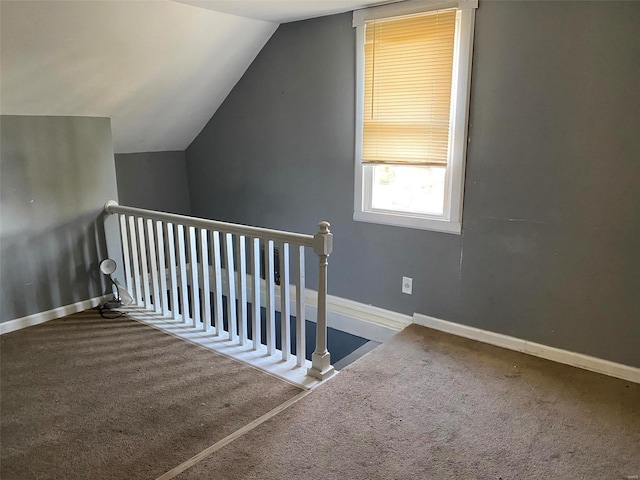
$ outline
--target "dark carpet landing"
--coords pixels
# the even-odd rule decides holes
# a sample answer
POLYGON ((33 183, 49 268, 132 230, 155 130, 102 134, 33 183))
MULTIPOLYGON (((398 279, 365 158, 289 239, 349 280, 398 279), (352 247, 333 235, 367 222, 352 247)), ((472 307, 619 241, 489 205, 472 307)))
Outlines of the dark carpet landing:
POLYGON ((0 412, 1 427, 0 478, 8 480, 31 479, 153 479, 230 434, 299 393, 299 389, 258 370, 128 319, 104 320, 93 310, 0 336, 1 399, 0 412))
MULTIPOLYGON (((327 327, 327 347, 331 355, 331 361, 334 365, 347 356, 368 342, 368 339, 354 335, 329 327, 327 327)), ((317 323, 306 320, 305 325, 305 351, 307 360, 311 360, 312 354, 315 349, 317 323)), ((290 351, 294 356, 297 352, 296 343, 297 320, 295 316, 290 315, 290 351)), ((276 311, 274 317, 275 323, 275 341, 276 349, 282 350, 281 312, 276 311)), ((267 310, 261 306, 261 337, 261 344, 266 345, 267 331, 267 310)), ((224 330, 228 332, 229 324, 228 299, 223 295, 222 300, 222 321, 224 330)), ((253 337, 252 303, 247 303, 247 319, 246 326, 248 339, 252 341, 253 337)), ((212 292, 210 301, 212 325, 215 325, 214 295, 212 292)), ((239 311, 239 301, 236 299, 236 311, 239 311)), ((236 332, 239 331, 238 318, 236 324, 236 332)))

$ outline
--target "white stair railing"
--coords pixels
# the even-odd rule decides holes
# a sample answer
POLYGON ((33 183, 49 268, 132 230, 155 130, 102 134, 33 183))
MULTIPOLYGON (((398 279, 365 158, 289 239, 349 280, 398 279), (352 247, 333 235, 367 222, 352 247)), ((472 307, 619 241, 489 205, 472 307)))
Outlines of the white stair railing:
POLYGON ((328 222, 320 222, 318 231, 314 236, 203 219, 124 206, 110 199, 105 205, 106 214, 118 214, 124 261, 124 280, 136 306, 170 320, 225 340, 245 349, 277 358, 280 363, 293 363, 296 368, 308 367, 305 374, 322 381, 334 373, 327 347, 326 302, 327 290, 327 259, 332 252, 333 241, 328 222), (305 248, 312 248, 319 259, 316 344, 310 364, 305 358, 305 248), (276 348, 276 292, 280 297, 280 349, 276 348), (294 303, 296 322, 296 336, 292 338, 290 325, 292 288, 296 289, 294 303), (266 310, 266 346, 261 343, 261 306, 266 310), (293 262, 293 276, 289 271, 293 262))

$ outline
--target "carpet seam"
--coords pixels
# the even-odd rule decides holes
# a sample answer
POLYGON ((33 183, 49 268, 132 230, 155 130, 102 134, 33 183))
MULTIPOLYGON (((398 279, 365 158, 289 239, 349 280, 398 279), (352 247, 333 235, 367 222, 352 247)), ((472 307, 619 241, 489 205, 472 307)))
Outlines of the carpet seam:
POLYGON ((311 393, 311 390, 305 390, 256 419, 207 448, 203 450, 186 461, 170 470, 159 477, 155 480, 170 480, 188 469, 204 460, 222 448, 251 431, 263 423, 277 415, 311 393))

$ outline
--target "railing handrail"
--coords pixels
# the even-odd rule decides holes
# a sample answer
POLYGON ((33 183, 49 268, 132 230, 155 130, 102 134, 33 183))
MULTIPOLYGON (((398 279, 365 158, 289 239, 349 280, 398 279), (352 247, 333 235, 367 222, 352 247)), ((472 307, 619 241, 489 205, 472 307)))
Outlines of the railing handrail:
MULTIPOLYGON (((181 317, 184 323, 190 321, 193 328, 215 329, 217 335, 224 331, 221 278, 221 244, 219 234, 223 232, 228 282, 228 334, 231 341, 238 337, 242 346, 246 340, 247 304, 246 237, 253 238, 250 242, 251 266, 254 282, 260 275, 260 256, 264 255, 263 263, 267 290, 267 354, 273 356, 276 350, 274 242, 282 242, 279 259, 282 270, 281 316, 290 318, 289 303, 290 281, 289 271, 290 245, 296 245, 297 271, 296 309, 297 313, 297 366, 305 365, 304 312, 305 247, 311 247, 318 258, 318 279, 316 343, 307 374, 321 381, 334 374, 327 345, 327 273, 328 259, 333 249, 333 236, 326 221, 319 222, 316 235, 310 235, 223 222, 120 205, 115 200, 108 200, 103 208, 107 214, 119 214, 127 286, 135 288, 136 305, 142 300, 146 309, 152 307, 154 311, 168 314, 165 282, 167 253, 169 257, 172 314, 174 319, 181 317), (208 239, 210 235, 211 241, 212 267, 215 271, 214 317, 211 317, 208 239), (239 285, 240 315, 236 310, 236 280, 239 285), (189 291, 186 267, 188 259, 190 263, 191 293, 189 291), (202 279, 204 303, 200 301, 199 279, 202 279), (162 238, 169 239, 166 252, 162 238), (259 253, 262 240, 264 254, 259 253), (238 254, 234 261, 234 252, 237 248, 238 254)), ((254 311, 252 315, 254 336, 252 340, 255 351, 260 345, 260 284, 256 283, 253 298, 254 311)), ((282 321, 282 359, 287 362, 291 356, 289 321, 282 321)))
POLYGON ((119 205, 116 201, 110 200, 105 203, 104 210, 109 214, 119 213, 138 216, 155 220, 169 222, 175 224, 180 224, 194 227, 257 238, 275 240, 297 245, 310 247, 314 247, 314 235, 303 234, 237 224, 211 220, 188 216, 119 205))

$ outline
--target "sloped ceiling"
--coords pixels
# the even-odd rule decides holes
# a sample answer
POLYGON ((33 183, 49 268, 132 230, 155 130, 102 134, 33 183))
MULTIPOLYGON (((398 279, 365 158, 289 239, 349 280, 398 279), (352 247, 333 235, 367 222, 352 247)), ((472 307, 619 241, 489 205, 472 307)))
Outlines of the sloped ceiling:
POLYGON ((136 2, 86 1, 4 1, 0 2, 1 28, 1 47, 0 109, 3 114, 81 116, 111 116, 115 153, 173 150, 184 150, 201 130, 278 26, 274 23, 221 13, 169 1, 136 2))
POLYGON ((326 15, 344 12, 382 3, 390 3, 398 0, 268 0, 173 0, 180 2, 216 11, 279 23, 283 23, 301 20, 326 15))
POLYGON ((97 116, 111 118, 115 153, 184 150, 203 128, 281 22, 340 12, 380 2, 372 0, 298 0, 64 1, 1 0, 0 8, 0 113, 20 115, 97 116))

